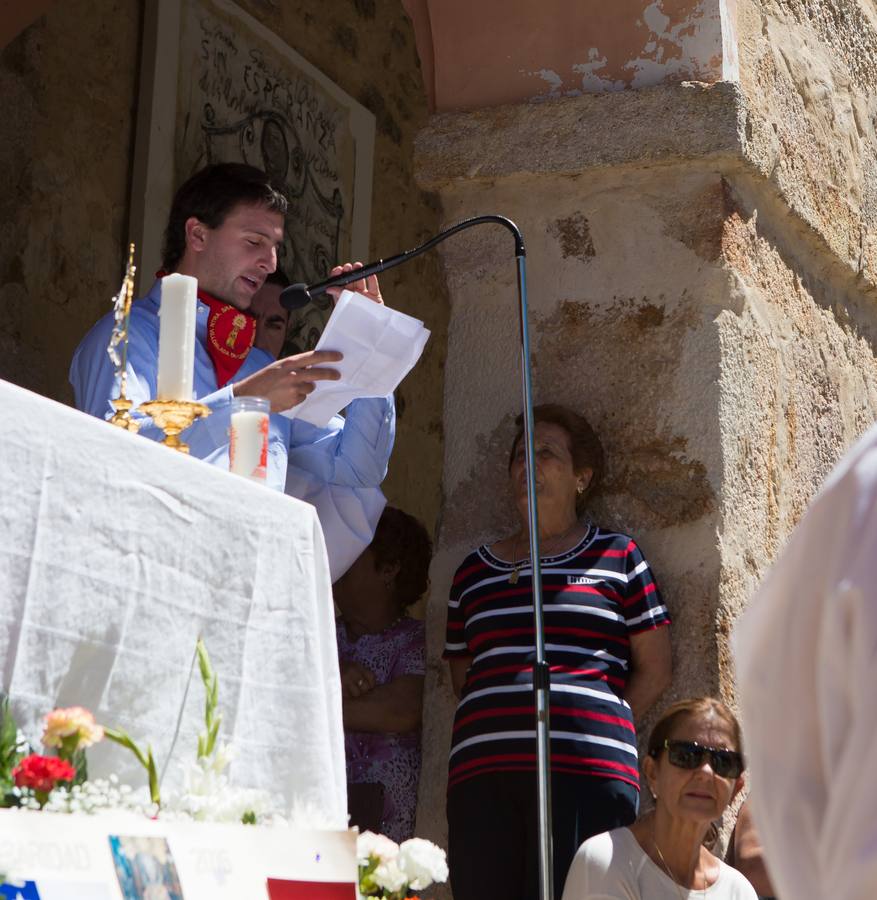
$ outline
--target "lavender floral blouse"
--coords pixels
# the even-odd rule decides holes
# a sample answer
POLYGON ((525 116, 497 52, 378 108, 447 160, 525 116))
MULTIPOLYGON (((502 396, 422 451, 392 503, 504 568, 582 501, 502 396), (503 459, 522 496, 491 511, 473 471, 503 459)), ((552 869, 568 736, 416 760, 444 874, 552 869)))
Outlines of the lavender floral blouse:
MULTIPOLYGON (((394 840, 401 841, 413 835, 421 757, 420 729, 405 733, 385 733, 345 732, 345 749, 348 781, 353 784, 378 782, 384 786, 384 805, 381 832, 394 840)), ((357 640, 349 639, 342 619, 337 620, 337 636, 340 662, 354 661, 374 672, 377 685, 383 685, 403 675, 423 675, 425 671, 425 630, 423 622, 407 617, 403 617, 381 633, 363 635, 357 640)))

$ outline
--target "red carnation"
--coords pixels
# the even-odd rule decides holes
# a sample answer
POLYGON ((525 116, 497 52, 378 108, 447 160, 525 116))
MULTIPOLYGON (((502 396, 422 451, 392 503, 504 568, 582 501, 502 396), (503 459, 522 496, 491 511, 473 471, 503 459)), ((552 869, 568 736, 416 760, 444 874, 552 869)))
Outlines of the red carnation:
POLYGON ((74 767, 62 759, 35 754, 31 754, 23 759, 13 770, 14 783, 18 787, 30 788, 39 795, 46 795, 55 788, 59 781, 72 781, 76 775, 74 767))

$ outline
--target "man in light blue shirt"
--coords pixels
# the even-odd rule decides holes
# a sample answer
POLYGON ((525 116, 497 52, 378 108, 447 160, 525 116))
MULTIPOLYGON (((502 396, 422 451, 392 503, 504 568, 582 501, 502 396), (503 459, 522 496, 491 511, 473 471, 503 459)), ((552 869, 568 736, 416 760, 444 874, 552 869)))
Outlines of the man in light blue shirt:
MULTIPOLYGON (((287 467, 313 484, 330 486, 335 493, 377 488, 384 478, 394 439, 395 417, 393 397, 353 401, 345 418, 337 416, 324 429, 277 414, 300 403, 312 390, 316 381, 338 379, 338 371, 324 365, 341 359, 340 353, 313 351, 277 360, 254 345, 255 321, 248 313, 253 297, 277 264, 277 249, 282 239, 286 201, 261 170, 239 164, 216 164, 199 171, 176 192, 165 234, 163 269, 195 277, 199 284, 193 398, 211 408, 211 415, 197 421, 182 434, 193 456, 228 469, 230 409, 233 396, 262 396, 271 402, 267 485, 281 491, 287 483, 287 467)), ((119 395, 119 383, 106 350, 114 324, 111 312, 92 328, 74 352, 69 376, 78 408, 102 419, 113 415, 111 400, 119 395)), ((128 395, 135 406, 156 397, 161 280, 156 281, 146 296, 132 303, 127 360, 128 395)), ((368 278, 348 287, 382 303, 377 278, 368 278)), ((149 418, 135 415, 146 438, 159 439, 163 436, 149 418)), ((349 263, 331 273, 354 269, 349 263)))

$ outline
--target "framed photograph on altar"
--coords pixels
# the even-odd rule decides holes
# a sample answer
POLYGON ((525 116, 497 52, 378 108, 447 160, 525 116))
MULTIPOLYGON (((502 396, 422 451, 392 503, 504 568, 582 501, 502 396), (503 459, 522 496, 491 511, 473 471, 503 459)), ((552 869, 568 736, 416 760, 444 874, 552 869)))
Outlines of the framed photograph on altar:
MULTIPOLYGON (((131 209, 130 234, 137 247, 138 296, 144 293, 160 265, 162 238, 175 189, 202 166, 216 162, 244 162, 266 170, 285 192, 290 205, 278 264, 292 282, 311 283, 323 279, 337 262, 368 258, 375 128, 375 117, 269 29, 229 0, 146 0, 131 209)), ((331 298, 323 295, 290 320, 285 353, 313 348, 331 311, 331 298)))
POLYGON ((123 900, 183 900, 183 894, 175 864, 167 840, 162 836, 127 836, 109 835, 109 841, 115 870, 123 900))

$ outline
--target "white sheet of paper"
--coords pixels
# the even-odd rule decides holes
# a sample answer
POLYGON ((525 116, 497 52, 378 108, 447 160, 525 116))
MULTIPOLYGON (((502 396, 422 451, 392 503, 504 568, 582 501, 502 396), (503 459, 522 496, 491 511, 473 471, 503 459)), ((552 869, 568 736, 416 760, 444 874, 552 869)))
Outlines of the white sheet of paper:
POLYGON ((283 413, 289 418, 298 418, 320 427, 326 426, 330 419, 354 399, 385 396, 392 393, 419 360, 430 334, 421 321, 405 314, 374 302, 361 294, 345 290, 339 298, 315 349, 339 351, 344 355, 342 362, 330 364, 341 372, 340 381, 316 381, 315 389, 302 403, 283 413))

